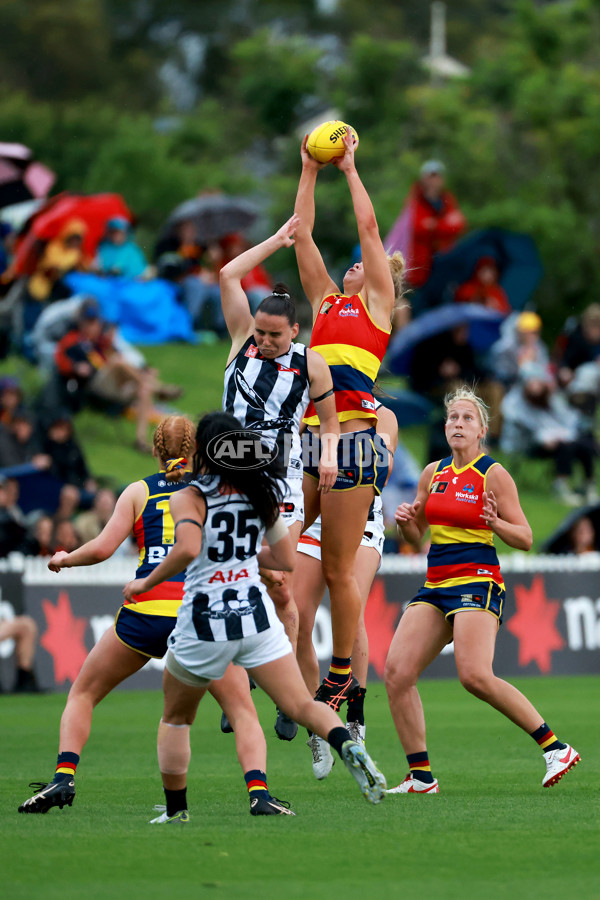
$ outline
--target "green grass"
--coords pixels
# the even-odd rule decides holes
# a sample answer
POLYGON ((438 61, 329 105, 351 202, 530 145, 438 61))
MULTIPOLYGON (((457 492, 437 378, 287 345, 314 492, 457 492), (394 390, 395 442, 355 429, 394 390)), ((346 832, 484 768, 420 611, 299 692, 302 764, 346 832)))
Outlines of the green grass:
MULTIPOLYGON (((4 898, 151 898, 194 895, 235 899, 271 896, 286 898, 339 897, 470 900, 593 898, 597 895, 599 764, 600 725, 597 717, 598 677, 520 679, 518 683, 560 736, 575 744, 584 761, 553 789, 542 790, 543 760, 529 737, 452 681, 424 681, 421 690, 428 719, 428 746, 442 792, 437 796, 390 796, 377 808, 367 805, 339 761, 327 781, 315 782, 303 736, 285 745, 273 736, 274 707, 258 690, 256 699, 269 747, 269 783, 273 793, 291 801, 297 817, 251 819, 232 738, 219 732, 219 711, 211 697, 204 700, 192 732, 192 758, 188 791, 191 821, 185 828, 150 828, 147 823, 161 794, 155 756, 155 735, 162 702, 157 692, 116 692, 97 709, 91 738, 83 754, 77 778, 78 794, 72 809, 52 810, 45 816, 19 816, 15 809, 28 795, 28 780, 48 778, 54 767, 58 724, 65 695, 0 697, 3 739, 0 754, 0 839, 4 898)), ((406 765, 393 728, 382 685, 373 683, 368 693, 368 746, 392 785, 404 777, 406 765)))
MULTIPOLYGON (((223 374, 230 345, 228 340, 214 345, 169 344, 142 348, 149 364, 159 369, 162 379, 183 386, 186 393, 172 406, 164 406, 165 411, 181 411, 196 420, 203 411, 220 408, 223 388, 223 374)), ((76 429, 85 451, 90 469, 102 481, 118 489, 152 470, 152 462, 149 457, 133 449, 135 431, 133 423, 121 417, 109 417, 87 410, 76 416, 76 429)), ((570 511, 556 502, 552 495, 552 478, 547 464, 536 459, 522 466, 515 472, 523 507, 534 532, 534 549, 538 548, 570 511)), ((35 370, 22 359, 13 357, 0 362, 0 374, 18 374, 31 393, 39 386, 35 370)), ((427 464, 425 428, 418 426, 402 430, 402 439, 421 464, 427 464)), ((509 470, 514 470, 511 461, 498 454, 499 461, 505 461, 509 470)), ((502 552, 512 552, 502 545, 502 552)))

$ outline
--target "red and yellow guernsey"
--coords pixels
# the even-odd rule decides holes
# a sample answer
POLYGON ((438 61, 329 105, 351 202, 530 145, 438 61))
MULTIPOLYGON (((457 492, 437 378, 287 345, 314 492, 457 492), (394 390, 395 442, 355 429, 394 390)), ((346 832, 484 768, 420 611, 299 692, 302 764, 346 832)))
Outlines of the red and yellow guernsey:
MULTIPOLYGON (((146 577, 165 558, 175 543, 175 533, 174 524, 169 508, 170 497, 175 492, 189 485, 184 481, 175 482, 166 480, 165 472, 161 471, 142 480, 147 492, 145 504, 134 524, 133 531, 139 550, 138 566, 135 575, 136 579, 146 577)), ((146 592, 135 596, 134 602, 124 602, 129 611, 165 616, 176 616, 183 597, 185 570, 177 575, 165 581, 146 592)))
POLYGON ((456 468, 451 457, 441 460, 437 465, 430 483, 430 491, 425 508, 425 515, 430 526, 431 538, 425 587, 432 588, 449 587, 474 582, 493 582, 504 587, 498 559, 493 541, 493 533, 480 517, 483 509, 483 493, 486 489, 486 481, 489 470, 499 463, 483 453, 462 468, 456 468))
MULTIPOLYGON (((383 330, 373 320, 360 293, 356 295, 331 294, 323 299, 312 330, 310 348, 321 354, 331 369, 338 418, 340 422, 356 418, 377 420, 376 405, 373 396, 373 387, 389 342, 391 330, 383 330)), ((320 424, 312 401, 305 412, 304 422, 314 426, 320 424)))

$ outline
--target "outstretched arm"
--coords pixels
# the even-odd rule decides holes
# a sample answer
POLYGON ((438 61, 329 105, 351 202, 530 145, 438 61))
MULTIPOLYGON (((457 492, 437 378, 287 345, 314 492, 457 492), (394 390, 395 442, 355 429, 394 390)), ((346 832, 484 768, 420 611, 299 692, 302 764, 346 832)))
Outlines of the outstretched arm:
POLYGON ((242 279, 258 265, 282 247, 290 247, 294 242, 294 234, 299 222, 298 216, 294 215, 274 234, 261 243, 247 250, 227 263, 220 271, 221 302, 227 327, 232 340, 232 350, 230 358, 237 353, 247 338, 253 332, 254 321, 246 295, 241 285, 242 279))
POLYGON ((364 269, 365 281, 363 295, 370 312, 378 325, 385 329, 389 329, 395 299, 393 282, 386 254, 380 236, 373 205, 355 167, 354 154, 356 142, 350 129, 343 139, 345 150, 344 156, 332 159, 332 163, 346 175, 352 199, 357 225, 364 269))
POLYGON ((66 568, 93 565, 108 559, 128 536, 133 528, 137 513, 143 506, 147 493, 145 484, 141 482, 135 482, 127 487, 118 499, 111 517, 100 534, 95 538, 70 553, 65 551, 57 551, 48 562, 48 568, 54 572, 59 572, 61 568, 66 568))
POLYGON ((337 292, 338 288, 329 275, 319 251, 312 237, 315 215, 314 192, 318 171, 325 165, 314 160, 307 150, 307 136, 305 136, 301 145, 302 170, 296 198, 295 212, 300 218, 300 224, 296 232, 295 248, 299 272, 303 289, 313 309, 313 314, 316 314, 323 298, 329 294, 337 292))

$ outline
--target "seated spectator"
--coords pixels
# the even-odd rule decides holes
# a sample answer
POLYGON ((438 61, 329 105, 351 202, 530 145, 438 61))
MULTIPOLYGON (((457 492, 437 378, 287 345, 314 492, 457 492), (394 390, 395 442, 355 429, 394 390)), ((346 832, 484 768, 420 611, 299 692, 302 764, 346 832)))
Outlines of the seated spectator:
POLYGON ((53 538, 53 552, 62 551, 71 552, 81 546, 82 542, 71 519, 57 519, 55 522, 53 538))
POLYGON ((573 378, 569 382, 566 389, 567 394, 572 405, 579 410, 586 424, 587 429, 591 432, 595 432, 597 413, 600 403, 600 356, 593 362, 583 363, 574 370, 573 378))
POLYGON ((52 517, 43 513, 37 517, 33 523, 29 527, 24 541, 21 547, 21 551, 26 555, 31 556, 41 556, 46 557, 52 555, 54 551, 53 546, 53 541, 54 523, 52 517))
POLYGON ((522 367, 520 379, 506 395, 502 404, 504 422, 501 437, 501 448, 507 453, 519 453, 530 457, 547 458, 554 460, 555 476, 555 492, 558 499, 568 505, 579 505, 583 498, 574 492, 571 480, 575 461, 579 462, 583 470, 585 480, 584 493, 590 502, 597 496, 594 475, 596 448, 593 436, 582 431, 579 413, 569 405, 564 395, 556 390, 556 384, 546 369, 535 364, 522 367))
POLYGON ((6 476, 0 475, 0 557, 5 557, 12 552, 21 552, 21 548, 26 534, 26 528, 20 523, 18 518, 11 509, 12 503, 10 492, 6 489, 7 481, 6 476))
POLYGON ((477 262, 471 278, 456 289, 454 300, 458 302, 476 303, 507 316, 512 310, 507 293, 498 282, 499 272, 496 260, 492 257, 482 257, 477 262))
POLYGON ((579 322, 565 339, 563 351, 560 355, 558 373, 559 384, 564 387, 573 379, 575 370, 583 364, 595 361, 600 355, 600 304, 592 303, 584 311, 579 322))
POLYGON ((529 364, 536 364, 548 369, 550 364, 549 352, 541 337, 542 321, 539 315, 531 311, 525 311, 511 316, 503 323, 501 336, 490 349, 490 364, 496 378, 508 389, 518 380, 520 368, 529 364))
POLYGON ((58 298, 54 289, 63 277, 70 271, 89 267, 90 260, 86 256, 83 249, 83 240, 87 230, 87 225, 79 219, 71 219, 62 228, 56 238, 49 241, 44 248, 39 259, 35 270, 27 282, 27 291, 31 299, 42 303, 52 299, 57 299, 67 296, 70 292, 66 289, 62 290, 58 298))
POLYGON ((4 376, 0 378, 0 424, 7 426, 11 424, 16 410, 20 408, 23 404, 23 392, 18 379, 11 376, 4 376))
POLYGON ((152 452, 147 440, 148 426, 156 415, 153 403, 154 395, 160 391, 160 385, 153 370, 138 369, 126 360, 122 354, 116 352, 113 342, 113 326, 105 327, 97 306, 88 303, 84 305, 79 314, 77 327, 68 332, 58 343, 55 353, 57 375, 52 381, 48 393, 54 406, 66 406, 75 413, 87 402, 94 401, 104 406, 121 411, 127 408, 132 408, 136 422, 136 434, 135 447, 142 452, 152 452))
POLYGON ((568 539, 570 547, 570 552, 576 555, 581 555, 593 552, 597 552, 600 548, 600 543, 592 519, 588 516, 581 516, 572 526, 569 531, 568 539))
POLYGON ((5 483, 5 488, 7 495, 7 509, 12 515, 17 523, 26 528, 27 526, 27 519, 19 505, 20 489, 20 483, 17 478, 7 477, 5 483))
POLYGON ((116 503, 116 497, 114 491, 108 488, 100 488, 95 495, 91 508, 80 514, 74 519, 74 524, 82 543, 86 543, 97 537, 101 532, 109 520, 114 510, 116 503))
POLYGON ((127 219, 118 216, 110 219, 107 223, 105 235, 98 245, 95 266, 101 275, 118 276, 131 279, 142 277, 149 267, 142 249, 133 240, 132 227, 127 219))
POLYGON ((47 426, 47 433, 44 443, 43 448, 50 461, 50 473, 64 484, 74 486, 81 491, 96 492, 96 483, 90 473, 81 447, 75 436, 71 416, 66 412, 59 411, 49 418, 47 426))
POLYGON ((28 463, 41 470, 48 469, 51 461, 48 455, 44 453, 43 446, 36 418, 34 414, 23 408, 16 410, 9 426, 0 426, 0 468, 22 465, 28 463))
POLYGON ((11 619, 0 617, 0 642, 11 639, 15 642, 16 670, 16 677, 11 693, 38 693, 39 689, 33 670, 33 664, 38 638, 38 628, 33 618, 27 615, 18 615, 11 619))

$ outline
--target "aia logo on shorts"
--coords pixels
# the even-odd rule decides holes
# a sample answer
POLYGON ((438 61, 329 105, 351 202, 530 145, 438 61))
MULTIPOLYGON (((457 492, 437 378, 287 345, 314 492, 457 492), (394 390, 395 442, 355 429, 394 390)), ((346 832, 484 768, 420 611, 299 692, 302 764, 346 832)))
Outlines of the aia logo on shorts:
POLYGON ((447 489, 449 483, 444 481, 440 481, 438 482, 434 482, 431 488, 431 493, 444 493, 447 489))
POLYGON ((285 502, 279 505, 280 513, 284 514, 285 513, 293 513, 295 509, 295 504, 291 502, 285 502))

